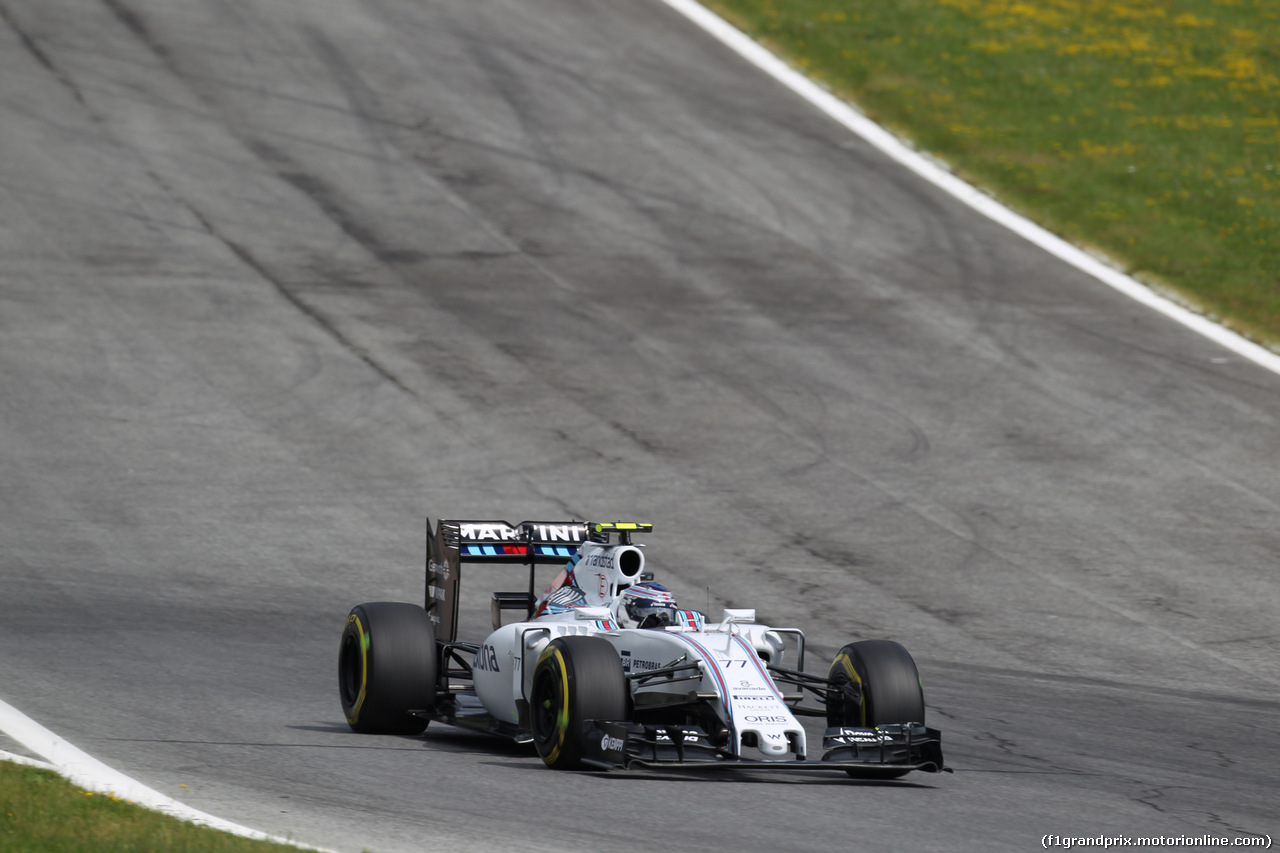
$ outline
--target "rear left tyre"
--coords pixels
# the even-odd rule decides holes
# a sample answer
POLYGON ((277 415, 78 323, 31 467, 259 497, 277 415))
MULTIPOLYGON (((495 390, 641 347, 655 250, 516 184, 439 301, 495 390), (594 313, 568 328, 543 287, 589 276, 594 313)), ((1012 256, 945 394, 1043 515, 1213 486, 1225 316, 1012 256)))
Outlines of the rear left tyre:
POLYGON ((342 707, 349 726, 358 733, 416 735, 425 730, 428 719, 409 713, 430 711, 434 702, 438 668, 438 659, 433 627, 424 609, 414 604, 395 602, 375 602, 358 605, 350 611, 342 632, 339 654, 339 685, 342 707))

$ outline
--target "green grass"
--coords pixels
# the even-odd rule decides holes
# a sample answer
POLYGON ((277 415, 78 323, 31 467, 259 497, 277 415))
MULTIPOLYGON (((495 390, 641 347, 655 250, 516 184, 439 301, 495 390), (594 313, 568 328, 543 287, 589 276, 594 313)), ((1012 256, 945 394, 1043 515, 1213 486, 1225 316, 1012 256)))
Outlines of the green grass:
POLYGON ((85 792, 53 772, 0 760, 0 849, 8 853, 215 853, 268 853, 272 851, 299 852, 297 847, 251 840, 216 830, 197 826, 106 795, 85 792))
POLYGON ((1106 255, 1122 269, 1275 349, 1280 343, 1280 4, 1273 0, 704 0, 707 5, 886 126, 949 163, 963 178, 993 191, 1003 202, 1073 242, 1106 255))

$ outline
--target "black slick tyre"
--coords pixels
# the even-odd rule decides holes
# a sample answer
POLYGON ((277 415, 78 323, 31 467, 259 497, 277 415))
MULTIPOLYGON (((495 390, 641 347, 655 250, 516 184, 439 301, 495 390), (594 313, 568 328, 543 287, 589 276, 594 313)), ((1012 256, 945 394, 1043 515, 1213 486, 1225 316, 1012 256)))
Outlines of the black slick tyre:
MULTIPOLYGON (((870 640, 852 643, 842 648, 832 664, 828 677, 833 684, 826 706, 828 726, 870 728, 887 724, 925 723, 923 692, 917 668, 908 651, 900 643, 884 640, 870 640)), ((877 778, 889 778, 909 772, 904 770, 899 774, 876 773, 877 778)), ((858 778, 863 775, 851 769, 848 775, 858 778)))
POLYGON ((427 727, 428 719, 408 712, 430 710, 434 702, 438 667, 437 652, 433 629, 425 610, 418 605, 398 602, 375 602, 358 605, 351 610, 342 632, 339 654, 339 684, 342 707, 349 726, 358 733, 412 735, 421 733, 427 727))
POLYGON ((556 769, 574 769, 581 766, 585 748, 584 722, 588 720, 622 721, 626 719, 628 707, 628 687, 617 650, 607 641, 593 636, 569 636, 553 639, 541 654, 535 669, 530 696, 530 714, 534 743, 539 754, 547 765, 556 769))

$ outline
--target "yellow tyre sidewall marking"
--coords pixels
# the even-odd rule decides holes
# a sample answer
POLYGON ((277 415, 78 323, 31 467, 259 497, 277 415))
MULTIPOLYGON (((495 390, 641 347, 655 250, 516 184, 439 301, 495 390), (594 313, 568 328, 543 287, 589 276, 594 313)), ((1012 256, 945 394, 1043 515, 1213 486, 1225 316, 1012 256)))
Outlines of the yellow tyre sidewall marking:
MULTIPOLYGON (((864 687, 863 682, 856 670, 850 657, 846 654, 839 654, 835 660, 832 668, 841 667, 849 677, 851 681, 859 685, 860 689, 864 687)), ((864 727, 866 726, 866 703, 865 688, 864 688, 859 713, 860 715, 859 724, 864 727)))
POLYGON ((355 624, 361 651, 361 680, 359 693, 352 707, 351 712, 347 714, 347 719, 350 724, 357 724, 359 720, 359 715, 367 695, 368 665, 367 657, 370 644, 369 636, 365 631, 357 615, 353 613, 348 616, 347 625, 355 624))
POLYGON ((559 685, 561 693, 559 714, 556 722, 557 736, 557 743, 545 759, 547 765, 552 765, 557 760, 564 745, 565 738, 569 727, 568 690, 568 681, 567 666, 559 647, 548 650, 543 656, 542 661, 549 656, 553 656, 560 671, 559 685))

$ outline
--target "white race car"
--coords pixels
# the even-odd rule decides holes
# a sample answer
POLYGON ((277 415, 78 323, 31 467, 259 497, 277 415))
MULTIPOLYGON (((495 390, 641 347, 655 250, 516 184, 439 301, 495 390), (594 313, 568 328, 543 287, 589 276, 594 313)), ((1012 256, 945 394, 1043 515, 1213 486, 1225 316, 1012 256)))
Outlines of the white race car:
POLYGON ((805 674, 803 632, 757 624, 754 610, 727 609, 716 623, 697 611, 680 609, 671 594, 646 572, 644 553, 631 537, 653 530, 649 524, 441 520, 434 532, 427 521, 426 606, 396 602, 365 603, 352 608, 343 630, 339 655, 340 696, 350 728, 362 733, 419 734, 433 720, 533 743, 546 764, 556 769, 660 766, 694 770, 722 768, 844 770, 854 777, 894 778, 912 770, 943 771, 939 731, 926 727, 923 694, 915 663, 901 644, 880 640, 854 642, 841 649, 825 676, 805 674), (479 645, 456 639, 461 567, 470 561, 527 566, 528 590, 492 593, 492 633, 479 645), (813 761, 799 716, 826 717, 821 756, 813 761), (535 596, 535 567, 564 562, 564 569, 541 595, 535 596), (504 612, 523 610, 522 620, 502 625, 504 612), (805 695, 816 700, 816 707, 804 706, 805 695))

